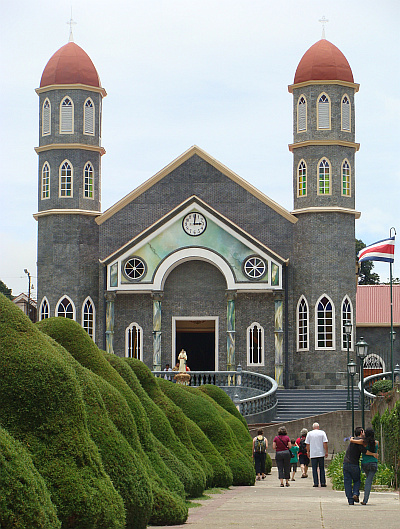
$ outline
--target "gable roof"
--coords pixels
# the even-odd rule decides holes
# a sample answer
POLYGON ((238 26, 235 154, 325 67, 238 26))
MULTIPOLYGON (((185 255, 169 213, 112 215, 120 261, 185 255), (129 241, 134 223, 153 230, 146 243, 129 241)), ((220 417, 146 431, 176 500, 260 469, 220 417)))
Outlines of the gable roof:
MULTIPOLYGON (((383 327, 390 326, 391 317, 390 316, 390 285, 360 285, 357 287, 356 300, 356 320, 357 326, 374 327, 383 327)), ((400 285, 393 285, 393 321, 396 326, 400 325, 400 285)))
POLYGON ((164 168, 116 203, 95 219, 96 223, 100 225, 135 199, 193 156, 197 155, 233 181, 238 184, 276 212, 294 224, 299 220, 288 211, 228 168, 197 146, 195 144, 164 168))

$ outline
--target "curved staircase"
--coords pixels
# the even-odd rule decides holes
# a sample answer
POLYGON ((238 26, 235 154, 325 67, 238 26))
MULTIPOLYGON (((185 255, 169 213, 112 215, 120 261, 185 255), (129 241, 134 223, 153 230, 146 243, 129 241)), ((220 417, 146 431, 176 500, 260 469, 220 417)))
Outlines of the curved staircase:
POLYGON ((346 410, 347 390, 321 389, 278 389, 276 395, 278 403, 276 415, 273 422, 278 423, 290 421, 339 410, 346 410))

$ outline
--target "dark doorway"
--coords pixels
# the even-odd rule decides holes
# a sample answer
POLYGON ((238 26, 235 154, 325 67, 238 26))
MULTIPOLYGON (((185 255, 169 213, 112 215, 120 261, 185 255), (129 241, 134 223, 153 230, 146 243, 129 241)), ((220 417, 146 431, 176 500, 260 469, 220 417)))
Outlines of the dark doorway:
POLYGON ((182 349, 186 351, 188 359, 187 364, 192 371, 215 371, 215 320, 197 321, 180 320, 176 322, 176 345, 175 352, 177 357, 182 349))

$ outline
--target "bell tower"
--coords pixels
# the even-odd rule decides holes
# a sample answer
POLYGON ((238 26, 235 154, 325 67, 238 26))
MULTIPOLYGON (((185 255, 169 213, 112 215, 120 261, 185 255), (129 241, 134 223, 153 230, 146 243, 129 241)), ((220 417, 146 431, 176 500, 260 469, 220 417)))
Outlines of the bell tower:
MULTIPOLYGON (((293 155, 293 185, 294 209, 292 213, 299 218, 295 228, 294 251, 294 293, 293 306, 297 313, 292 315, 296 324, 291 387, 337 387, 342 385, 347 377, 347 345, 343 331, 343 322, 348 318, 353 324, 353 336, 355 336, 355 297, 356 289, 355 266, 355 220, 360 214, 355 211, 355 154, 360 146, 355 141, 355 113, 354 96, 360 86, 354 82, 352 71, 345 57, 337 47, 324 38, 311 47, 301 59, 295 74, 294 83, 289 86, 289 92, 293 94, 293 143, 288 146, 293 155)), ((350 350, 355 346, 351 337, 350 350)))
POLYGON ((102 99, 106 94, 92 61, 82 48, 70 41, 56 52, 49 60, 42 74, 40 86, 36 91, 39 97, 39 146, 35 149, 38 155, 38 211, 34 216, 38 223, 38 291, 39 317, 62 315, 73 318, 83 325, 85 300, 89 300, 89 311, 93 314, 91 325, 94 338, 94 316, 98 299, 98 231, 95 219, 101 212, 101 156, 106 152, 101 144, 102 99))

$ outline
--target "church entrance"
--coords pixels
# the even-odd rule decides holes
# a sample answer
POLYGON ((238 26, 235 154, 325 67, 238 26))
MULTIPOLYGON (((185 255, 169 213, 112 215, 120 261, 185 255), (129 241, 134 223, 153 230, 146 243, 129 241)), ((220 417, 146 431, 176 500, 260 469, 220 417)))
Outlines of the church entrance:
POLYGON ((179 353, 183 348, 186 351, 188 359, 187 364, 192 371, 214 371, 218 369, 217 364, 217 347, 216 334, 217 318, 190 318, 180 319, 174 318, 175 359, 176 364, 179 353))

